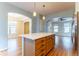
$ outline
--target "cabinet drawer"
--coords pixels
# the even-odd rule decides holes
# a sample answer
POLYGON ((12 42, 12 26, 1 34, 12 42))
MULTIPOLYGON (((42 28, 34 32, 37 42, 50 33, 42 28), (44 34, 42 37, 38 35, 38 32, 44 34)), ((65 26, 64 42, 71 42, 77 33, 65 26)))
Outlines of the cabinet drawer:
POLYGON ((54 36, 52 35, 48 36, 51 38, 54 36))
POLYGON ((46 54, 46 52, 44 51, 39 54, 35 56, 45 56, 46 54))
POLYGON ((46 55, 53 47, 53 45, 49 44, 48 44, 46 48, 46 55))
POLYGON ((54 37, 53 36, 49 37, 51 36, 47 37, 46 41, 48 41, 54 39, 54 37))
POLYGON ((35 43, 36 45, 40 43, 44 43, 45 42, 45 38, 42 38, 35 40, 35 43))
POLYGON ((45 38, 43 38, 35 40, 35 50, 38 50, 40 48, 45 47, 45 38))
POLYGON ((51 42, 52 42, 52 39, 48 39, 47 38, 46 43, 51 42))
POLYGON ((40 48, 40 49, 35 51, 35 55, 38 56, 45 55, 47 53, 45 53, 46 51, 46 47, 42 47, 44 48, 40 48))
POLYGON ((46 46, 45 42, 37 44, 35 44, 35 50, 37 50, 46 46))

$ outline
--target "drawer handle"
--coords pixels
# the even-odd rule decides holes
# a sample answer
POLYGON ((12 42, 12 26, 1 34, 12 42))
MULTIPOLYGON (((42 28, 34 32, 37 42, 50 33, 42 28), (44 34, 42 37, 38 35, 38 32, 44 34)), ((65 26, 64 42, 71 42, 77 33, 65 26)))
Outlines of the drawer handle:
POLYGON ((41 45, 44 46, 44 44, 41 45))
POLYGON ((40 51, 43 52, 45 50, 43 49, 40 51))
POLYGON ((44 54, 41 54, 41 56, 44 56, 44 54))
POLYGON ((41 40, 41 42, 44 42, 44 40, 41 40))

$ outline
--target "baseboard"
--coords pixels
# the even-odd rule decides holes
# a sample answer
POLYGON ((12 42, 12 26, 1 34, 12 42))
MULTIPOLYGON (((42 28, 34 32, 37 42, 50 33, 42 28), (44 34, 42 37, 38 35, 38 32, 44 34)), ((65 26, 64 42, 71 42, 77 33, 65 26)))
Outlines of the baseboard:
POLYGON ((7 48, 3 48, 1 49, 0 47, 0 52, 7 50, 9 49, 7 48))

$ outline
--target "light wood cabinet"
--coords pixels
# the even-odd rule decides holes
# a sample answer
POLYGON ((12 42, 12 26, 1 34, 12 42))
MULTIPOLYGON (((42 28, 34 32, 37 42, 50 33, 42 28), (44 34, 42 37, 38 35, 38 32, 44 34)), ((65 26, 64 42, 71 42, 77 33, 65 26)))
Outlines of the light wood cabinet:
POLYGON ((25 38, 24 41, 24 55, 27 56, 46 56, 50 51, 50 50, 54 48, 54 43, 55 37, 54 39, 55 35, 53 34, 49 35, 33 40, 32 40, 29 38, 25 38))

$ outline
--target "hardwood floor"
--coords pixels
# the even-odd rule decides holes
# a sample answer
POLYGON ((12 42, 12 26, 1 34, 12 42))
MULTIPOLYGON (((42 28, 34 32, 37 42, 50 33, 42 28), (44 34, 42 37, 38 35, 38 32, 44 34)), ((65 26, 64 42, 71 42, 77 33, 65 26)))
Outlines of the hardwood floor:
MULTIPOLYGON (((21 43, 20 43, 19 39, 9 39, 8 42, 8 55, 11 56, 22 56, 22 46, 19 46, 23 44, 21 43)), ((21 41, 22 43, 22 40, 21 41)))
POLYGON ((77 56, 77 51, 74 50, 68 51, 64 49, 60 48, 55 48, 53 49, 49 52, 47 56, 77 56))
MULTIPOLYGON (((55 38, 55 45, 54 49, 53 49, 49 52, 47 56, 77 56, 77 50, 74 49, 74 45, 73 41, 71 37, 67 37, 57 36, 55 38)), ((19 46, 23 44, 19 43, 22 41, 17 41, 17 39, 9 39, 8 42, 8 51, 7 49, 3 51, 0 52, 0 55, 3 56, 22 56, 22 52, 23 54, 22 50, 22 46, 19 46)))
POLYGON ((8 54, 7 50, 2 50, 4 51, 0 51, 0 56, 7 56, 8 54))
POLYGON ((21 44, 21 45, 23 44, 19 43, 17 39, 8 39, 8 49, 6 50, 1 51, 0 54, 2 56, 22 56, 22 47, 18 45, 21 44))
POLYGON ((74 49, 74 45, 73 41, 71 37, 67 37, 57 36, 55 38, 55 45, 54 49, 53 49, 49 52, 47 56, 77 56, 77 50, 74 49))

